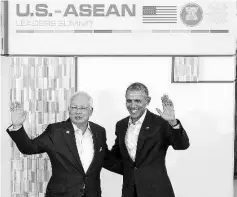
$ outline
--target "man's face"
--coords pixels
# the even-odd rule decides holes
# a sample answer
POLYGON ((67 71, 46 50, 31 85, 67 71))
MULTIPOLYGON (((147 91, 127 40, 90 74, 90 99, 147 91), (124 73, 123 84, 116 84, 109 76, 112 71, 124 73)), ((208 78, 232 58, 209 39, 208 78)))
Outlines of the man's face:
POLYGON ((130 90, 132 91, 128 91, 126 95, 126 106, 131 117, 133 121, 134 122, 135 122, 142 116, 146 109, 146 107, 149 103, 150 101, 150 97, 146 96, 146 94, 142 91, 134 91, 130 90))
POLYGON ((86 124, 88 124, 87 123, 89 119, 92 114, 92 110, 89 105, 89 100, 87 96, 85 95, 77 95, 72 99, 71 104, 69 108, 69 115, 72 122, 77 125, 86 124))

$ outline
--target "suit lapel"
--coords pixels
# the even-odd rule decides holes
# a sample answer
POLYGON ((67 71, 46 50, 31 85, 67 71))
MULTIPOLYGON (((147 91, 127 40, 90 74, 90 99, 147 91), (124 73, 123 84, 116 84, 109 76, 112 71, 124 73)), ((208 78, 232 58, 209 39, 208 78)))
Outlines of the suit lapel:
POLYGON ((147 110, 147 112, 144 120, 139 133, 137 144, 136 155, 135 160, 136 164, 139 160, 140 153, 142 149, 146 138, 149 133, 150 127, 151 127, 151 123, 152 119, 151 112, 147 110))
POLYGON ((94 165, 96 161, 96 157, 98 156, 100 146, 99 148, 99 144, 98 142, 99 138, 99 133, 98 133, 96 128, 94 124, 92 123, 94 122, 89 122, 90 127, 92 134, 93 141, 94 147, 94 155, 91 163, 86 173, 87 174, 93 169, 93 165, 94 165))
POLYGON ((64 137, 66 141, 78 164, 78 169, 83 173, 85 173, 80 159, 76 144, 75 133, 71 122, 69 118, 66 122, 66 124, 63 130, 62 131, 64 137))

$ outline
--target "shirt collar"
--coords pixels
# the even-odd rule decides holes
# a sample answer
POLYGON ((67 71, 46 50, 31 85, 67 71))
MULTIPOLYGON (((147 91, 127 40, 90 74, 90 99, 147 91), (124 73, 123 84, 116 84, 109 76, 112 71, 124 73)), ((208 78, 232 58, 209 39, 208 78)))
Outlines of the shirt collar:
MULTIPOLYGON (((90 125, 88 121, 88 123, 87 128, 84 134, 89 131, 91 131, 90 125)), ((74 123, 72 123, 74 130, 75 131, 79 129, 74 123)))
MULTIPOLYGON (((140 119, 136 121, 134 125, 138 124, 142 124, 144 121, 145 117, 147 113, 147 109, 146 109, 142 116, 139 118, 140 119)), ((132 120, 130 116, 128 125, 131 125, 132 124, 132 120)))

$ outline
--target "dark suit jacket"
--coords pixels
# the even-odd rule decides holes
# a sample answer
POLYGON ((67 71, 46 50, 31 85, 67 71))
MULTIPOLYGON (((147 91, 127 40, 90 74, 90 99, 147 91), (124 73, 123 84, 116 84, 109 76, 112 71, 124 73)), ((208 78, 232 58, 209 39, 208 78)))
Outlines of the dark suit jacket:
POLYGON ((189 145, 189 140, 187 135, 182 126, 179 130, 174 130, 165 120, 147 110, 147 113, 141 128, 138 139, 136 157, 135 162, 132 161, 127 150, 125 143, 125 137, 128 126, 129 117, 123 119, 116 123, 116 138, 114 146, 112 148, 112 152, 119 158, 123 161, 123 180, 122 197, 133 197, 134 193, 134 184, 136 187, 138 197, 174 197, 174 194, 172 186, 168 176, 165 164, 165 158, 167 150, 170 144, 176 150, 188 149, 189 145))
POLYGON ((48 125, 45 131, 39 136, 31 140, 26 133, 23 127, 17 131, 7 131, 10 136, 16 144, 19 150, 24 154, 34 154, 46 152, 50 159, 52 167, 52 175, 47 186, 46 193, 46 197, 81 197, 83 193, 91 197, 101 197, 100 176, 100 171, 105 161, 106 165, 106 168, 112 171, 119 173, 116 169, 114 165, 116 162, 108 150, 106 142, 106 134, 104 128, 92 122, 89 122, 93 137, 94 147, 94 157, 90 166, 86 173, 84 170, 80 160, 76 145, 74 130, 70 118, 69 120, 48 125))

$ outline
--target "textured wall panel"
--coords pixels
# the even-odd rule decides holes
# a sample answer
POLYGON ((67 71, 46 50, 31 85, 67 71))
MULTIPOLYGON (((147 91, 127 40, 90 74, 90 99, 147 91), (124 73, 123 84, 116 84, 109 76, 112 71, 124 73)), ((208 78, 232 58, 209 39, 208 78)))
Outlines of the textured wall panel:
MULTIPOLYGON (((23 104, 24 108, 28 113, 24 126, 30 138, 36 137, 42 133, 49 123, 52 123, 64 120, 68 118, 67 107, 70 96, 75 92, 75 58, 49 57, 12 57, 11 64, 11 80, 10 101, 18 101, 23 104)), ((11 170, 12 168, 11 181, 12 197, 44 197, 44 193, 51 174, 51 165, 47 154, 29 155, 25 155, 21 154, 13 141, 12 143, 12 147, 11 170)))

